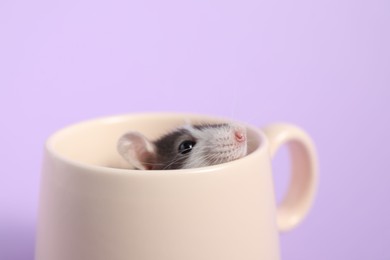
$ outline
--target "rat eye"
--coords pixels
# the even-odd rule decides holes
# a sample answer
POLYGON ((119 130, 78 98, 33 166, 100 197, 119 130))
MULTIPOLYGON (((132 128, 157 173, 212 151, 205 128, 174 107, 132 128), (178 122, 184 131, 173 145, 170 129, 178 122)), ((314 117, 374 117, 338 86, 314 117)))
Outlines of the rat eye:
POLYGON ((184 141, 180 144, 178 149, 179 151, 179 153, 184 154, 189 153, 192 149, 193 147, 196 143, 193 141, 188 140, 184 141))

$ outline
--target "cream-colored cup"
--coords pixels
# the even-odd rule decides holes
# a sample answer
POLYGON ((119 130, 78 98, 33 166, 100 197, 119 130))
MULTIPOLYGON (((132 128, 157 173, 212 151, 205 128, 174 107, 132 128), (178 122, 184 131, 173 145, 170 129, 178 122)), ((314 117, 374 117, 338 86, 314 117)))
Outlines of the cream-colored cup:
POLYGON ((249 143, 249 154, 243 158, 223 164, 194 169, 150 171, 124 169, 126 164, 116 152, 116 142, 121 135, 130 130, 136 130, 153 139, 177 126, 190 122, 221 122, 220 118, 188 114, 161 113, 157 114, 140 114, 110 117, 80 123, 61 130, 49 138, 46 144, 41 186, 39 220, 37 232, 36 260, 273 260, 280 259, 278 236, 279 231, 289 230, 301 221, 311 206, 316 187, 317 177, 316 154, 311 140, 303 131, 293 125, 277 124, 260 129, 246 124, 249 143), (287 144, 291 153, 292 171, 290 186, 282 203, 276 206, 271 167, 271 158, 282 144, 287 144))

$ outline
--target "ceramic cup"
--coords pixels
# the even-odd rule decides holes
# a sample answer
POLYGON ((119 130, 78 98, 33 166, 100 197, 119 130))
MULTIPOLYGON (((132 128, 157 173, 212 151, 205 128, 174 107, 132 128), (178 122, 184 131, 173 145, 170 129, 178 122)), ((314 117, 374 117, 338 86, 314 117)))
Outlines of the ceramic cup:
POLYGON ((46 144, 43 165, 36 250, 36 260, 268 260, 280 259, 278 236, 279 231, 289 230, 299 223, 311 207, 316 187, 317 177, 316 155, 313 144, 307 134, 295 126, 286 124, 275 124, 261 129, 246 124, 249 146, 249 154, 243 158, 223 164, 194 169, 149 171, 125 169, 127 165, 116 152, 116 142, 121 135, 130 130, 136 130, 153 139, 177 126, 190 122, 194 123, 205 122, 211 123, 224 121, 223 119, 200 115, 167 113, 116 116, 79 123, 59 131, 50 137, 46 144), (288 145, 291 156, 291 182, 281 205, 276 206, 270 161, 280 146, 288 145))

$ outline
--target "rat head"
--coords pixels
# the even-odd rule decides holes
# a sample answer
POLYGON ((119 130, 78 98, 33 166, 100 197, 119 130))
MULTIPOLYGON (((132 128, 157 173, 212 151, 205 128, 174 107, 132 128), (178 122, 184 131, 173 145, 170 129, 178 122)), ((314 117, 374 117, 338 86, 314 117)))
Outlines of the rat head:
POLYGON ((152 169, 156 170, 163 169, 175 169, 194 168, 208 166, 222 163, 234 160, 245 156, 247 152, 247 142, 246 131, 244 127, 236 124, 227 123, 225 124, 213 124, 191 125, 178 128, 155 141, 151 141, 141 134, 137 132, 130 132, 122 136, 118 142, 118 151, 130 164, 139 169, 152 169))

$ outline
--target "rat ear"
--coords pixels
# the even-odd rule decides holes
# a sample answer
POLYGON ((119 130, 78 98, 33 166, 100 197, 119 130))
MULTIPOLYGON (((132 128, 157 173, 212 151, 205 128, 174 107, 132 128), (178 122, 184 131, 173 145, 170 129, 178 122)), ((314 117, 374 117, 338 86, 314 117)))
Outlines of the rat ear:
POLYGON ((155 148, 154 144, 141 134, 137 132, 130 132, 125 134, 118 140, 117 147, 118 152, 122 155, 123 158, 127 161, 133 166, 139 169, 146 170, 153 169, 151 164, 154 160, 155 156, 155 148))

